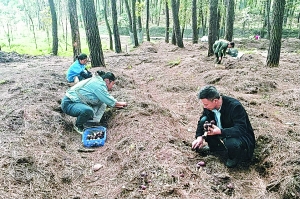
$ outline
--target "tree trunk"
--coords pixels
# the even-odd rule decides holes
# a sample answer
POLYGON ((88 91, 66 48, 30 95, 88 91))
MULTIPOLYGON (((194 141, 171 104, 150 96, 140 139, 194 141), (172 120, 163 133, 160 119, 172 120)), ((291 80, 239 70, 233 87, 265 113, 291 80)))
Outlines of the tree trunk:
POLYGON ((198 43, 198 35, 197 20, 197 0, 193 0, 192 3, 192 24, 193 40, 192 38, 193 42, 194 43, 198 43))
MULTIPOLYGON (((202 36, 205 36, 206 34, 206 20, 204 19, 206 19, 205 15, 206 16, 203 12, 204 11, 203 8, 203 0, 201 0, 199 1, 199 5, 198 8, 199 6, 199 11, 198 18, 200 19, 202 28, 202 36)), ((198 25, 198 30, 200 26, 201 25, 198 25)))
POLYGON ((178 44, 175 42, 177 42, 176 39, 175 28, 173 24, 172 34, 172 38, 171 43, 174 45, 178 44))
POLYGON ((273 15, 272 17, 273 25, 271 29, 269 50, 268 51, 267 62, 267 66, 270 67, 277 67, 279 64, 281 46, 282 30, 283 19, 284 13, 285 4, 285 0, 274 0, 273 3, 273 15))
POLYGON ((129 27, 129 33, 131 34, 133 32, 132 27, 132 19, 129 5, 128 0, 125 0, 125 5, 128 17, 129 27))
POLYGON ((270 8, 271 0, 267 0, 267 9, 266 13, 267 21, 267 37, 265 38, 269 39, 270 37, 271 26, 270 21, 270 8))
POLYGON ((149 20, 150 14, 149 10, 150 12, 149 3, 150 0, 146 0, 146 31, 147 41, 150 41, 149 25, 149 20))
POLYGON ((121 47, 120 34, 119 36, 118 24, 117 17, 118 17, 117 13, 116 4, 116 0, 111 0, 112 11, 113 27, 114 36, 115 50, 116 53, 120 53, 122 51, 121 47))
POLYGON ((221 16, 220 9, 217 9, 217 39, 221 38, 220 37, 220 36, 221 30, 220 32, 221 28, 221 16))
POLYGON ((52 40, 53 38, 52 45, 52 53, 53 55, 57 55, 58 53, 58 35, 57 22, 57 18, 55 10, 55 6, 53 0, 49 0, 49 4, 51 13, 52 21, 52 40))
POLYGON ((297 19, 298 29, 298 39, 300 39, 300 13, 299 11, 297 19))
POLYGON ((169 32, 170 28, 169 13, 169 9, 168 0, 165 0, 165 5, 166 21, 166 27, 165 38, 165 42, 168 43, 169 43, 169 34, 170 30, 169 32))
POLYGON ((226 40, 231 41, 232 41, 233 37, 233 28, 235 15, 234 10, 234 6, 235 6, 234 4, 235 0, 227 0, 227 4, 226 19, 225 37, 226 40))
POLYGON ((173 21, 174 25, 176 40, 177 46, 181 48, 183 48, 184 47, 182 38, 181 33, 179 19, 178 13, 179 9, 180 2, 179 0, 175 1, 177 0, 171 0, 172 4, 173 21))
POLYGON ((218 20, 215 19, 218 19, 218 9, 217 11, 218 5, 218 0, 210 0, 209 7, 210 12, 209 27, 208 41, 209 47, 208 52, 208 56, 212 56, 214 54, 213 51, 213 45, 216 40, 217 40, 218 32, 218 20))
POLYGON ((107 8, 107 0, 103 0, 104 14, 105 21, 107 29, 109 36, 110 50, 113 50, 113 44, 112 33, 109 23, 107 13, 108 9, 107 8))
POLYGON ((73 50, 73 58, 74 62, 76 60, 76 56, 80 54, 81 52, 81 45, 79 28, 78 24, 78 20, 77 9, 76 0, 68 0, 69 17, 71 29, 71 34, 73 50))
POLYGON ((104 57, 103 54, 101 41, 98 26, 96 14, 95 10, 94 1, 92 0, 80 0, 81 10, 83 18, 85 28, 86 36, 90 52, 91 64, 92 67, 98 67, 102 66, 105 67, 104 57))
POLYGON ((142 13, 142 9, 140 5, 141 5, 141 0, 138 0, 138 5, 139 5, 137 14, 138 18, 137 16, 138 22, 138 32, 141 33, 142 33, 142 18, 141 20, 142 13))
POLYGON ((132 16, 133 22, 132 20, 133 26, 132 28, 133 30, 134 46, 135 47, 136 47, 140 44, 138 42, 137 29, 136 22, 137 24, 136 15, 136 0, 132 0, 132 16))

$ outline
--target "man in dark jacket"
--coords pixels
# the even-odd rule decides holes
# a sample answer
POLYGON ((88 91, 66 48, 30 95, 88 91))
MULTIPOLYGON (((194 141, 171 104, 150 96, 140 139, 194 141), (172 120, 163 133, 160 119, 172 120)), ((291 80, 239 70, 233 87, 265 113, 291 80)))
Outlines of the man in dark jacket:
POLYGON ((223 41, 221 40, 217 40, 213 45, 213 50, 216 57, 216 63, 219 64, 220 64, 223 57, 225 56, 227 48, 234 48, 234 42, 223 41))
POLYGON ((255 146, 255 138, 253 130, 245 109, 239 101, 230 97, 220 95, 216 88, 213 86, 206 86, 200 90, 198 97, 203 104, 204 108, 203 113, 199 120, 195 138, 192 144, 192 149, 198 149, 202 148, 204 139, 208 144, 210 151, 214 152, 221 151, 227 152, 228 156, 226 163, 226 167, 234 167, 242 160, 251 160, 255 146), (204 126, 205 121, 211 122, 209 121, 215 120, 215 125, 208 127, 206 136, 204 136, 205 131, 204 126))

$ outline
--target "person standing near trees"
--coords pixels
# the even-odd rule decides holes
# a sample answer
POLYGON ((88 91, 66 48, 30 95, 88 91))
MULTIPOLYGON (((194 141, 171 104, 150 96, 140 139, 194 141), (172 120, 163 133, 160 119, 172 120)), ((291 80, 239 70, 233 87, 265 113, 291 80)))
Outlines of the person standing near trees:
POLYGON ((223 57, 225 57, 226 52, 227 48, 234 48, 234 42, 223 41, 221 40, 217 40, 213 45, 213 50, 216 57, 216 63, 219 64, 220 64, 223 57))
POLYGON ((61 104, 61 108, 66 114, 77 118, 74 126, 74 130, 81 134, 83 133, 85 127, 88 127, 92 123, 99 126, 100 121, 104 113, 107 106, 119 108, 123 108, 127 106, 127 102, 118 102, 114 97, 109 94, 109 91, 111 91, 116 79, 114 74, 110 72, 97 71, 97 73, 94 77, 81 81, 69 89, 62 100, 61 104))
POLYGON ((225 165, 230 168, 234 167, 241 161, 250 161, 253 155, 255 144, 255 138, 253 130, 246 111, 240 102, 236 99, 226 96, 221 95, 214 86, 206 86, 200 90, 198 97, 203 104, 204 108, 203 113, 199 120, 196 132, 195 140, 192 143, 192 149, 204 152, 206 151, 224 153, 228 158, 225 165), (206 129, 204 129, 205 121, 210 122, 213 120, 217 122, 206 129), (204 145, 204 139, 208 143, 208 147, 204 145), (208 134, 205 136, 204 131, 208 134))
POLYGON ((92 73, 86 69, 86 65, 88 60, 88 58, 86 54, 83 53, 75 57, 78 59, 71 65, 67 71, 66 77, 68 82, 71 83, 76 83, 82 80, 92 77, 92 73))

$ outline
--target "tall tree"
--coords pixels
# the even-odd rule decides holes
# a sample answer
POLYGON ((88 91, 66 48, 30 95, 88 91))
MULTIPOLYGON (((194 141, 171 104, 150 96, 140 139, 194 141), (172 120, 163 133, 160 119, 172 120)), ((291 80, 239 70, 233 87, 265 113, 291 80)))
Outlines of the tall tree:
POLYGON ((193 39, 193 43, 198 43, 198 38, 199 40, 198 34, 198 30, 199 30, 197 26, 198 25, 197 22, 197 0, 193 0, 192 3, 192 25, 193 39))
POLYGON ((137 24, 136 13, 136 0, 132 0, 132 20, 133 18, 132 24, 133 22, 132 26, 133 24, 132 28, 133 30, 134 46, 137 47, 139 45, 137 33, 137 29, 136 22, 137 24))
POLYGON ((91 63, 92 67, 98 67, 102 66, 105 67, 104 56, 103 54, 101 41, 99 32, 97 19, 95 10, 94 1, 92 0, 80 0, 81 10, 83 17, 86 35, 90 52, 91 63))
POLYGON ((272 22, 273 20, 273 26, 271 27, 270 42, 267 59, 267 66, 270 67, 277 67, 279 64, 281 46, 282 30, 283 18, 284 16, 285 0, 274 0, 272 5, 273 9, 272 22))
POLYGON ((215 19, 218 19, 218 0, 210 0, 209 7, 210 13, 209 24, 209 28, 208 41, 209 47, 208 52, 208 56, 212 56, 214 54, 213 51, 213 45, 216 40, 217 40, 218 36, 218 20, 215 19))
POLYGON ((119 34, 117 18, 118 17, 117 13, 116 4, 116 0, 111 0, 112 11, 113 27, 114 39, 115 47, 115 51, 116 53, 120 53, 122 51, 121 47, 121 43, 119 34))
POLYGON ((149 5, 149 1, 151 0, 146 0, 146 31, 147 41, 150 41, 149 24, 150 10, 149 5))
POLYGON ((234 6, 235 0, 227 0, 227 5, 226 16, 226 20, 225 35, 225 39, 229 41, 232 41, 233 35, 233 27, 235 15, 234 13, 234 9, 235 5, 234 6))
POLYGON ((169 9, 168 0, 165 0, 165 6, 166 22, 166 27, 165 38, 165 42, 168 43, 169 43, 169 38, 170 26, 169 13, 169 9))
POLYGON ((128 1, 129 0, 125 0, 125 6, 128 18, 129 28, 129 33, 131 34, 133 32, 132 27, 132 20, 130 8, 128 1))
POLYGON ((56 14, 55 7, 53 0, 49 0, 49 2, 48 0, 50 8, 52 19, 52 53, 53 55, 57 55, 58 53, 58 33, 57 22, 57 18, 56 14))
POLYGON ((81 52, 81 45, 79 28, 78 24, 78 20, 77 9, 76 0, 68 0, 68 5, 69 13, 70 17, 69 17, 71 29, 71 33, 73 50, 73 57, 74 61, 75 61, 77 54, 78 56, 81 52))
POLYGON ((138 27, 138 31, 141 35, 142 33, 142 16, 141 18, 143 9, 143 3, 142 5, 141 0, 138 0, 138 6, 136 14, 137 14, 138 27))
POLYGON ((175 34, 176 38, 176 42, 178 47, 182 48, 184 47, 183 40, 181 34, 179 19, 179 14, 178 16, 179 10, 180 0, 171 0, 172 4, 173 21, 174 25, 175 34))
POLYGON ((109 23, 107 13, 108 10, 107 5, 107 0, 103 0, 103 9, 105 21, 107 29, 109 36, 110 46, 110 50, 113 50, 113 46, 112 33, 109 23))

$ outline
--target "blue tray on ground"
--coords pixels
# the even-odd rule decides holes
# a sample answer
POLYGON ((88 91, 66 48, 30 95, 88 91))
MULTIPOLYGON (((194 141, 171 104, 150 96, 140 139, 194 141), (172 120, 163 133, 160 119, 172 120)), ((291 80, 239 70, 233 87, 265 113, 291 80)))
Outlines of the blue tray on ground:
POLYGON ((106 128, 102 126, 97 126, 95 127, 91 127, 84 129, 84 131, 82 135, 82 142, 84 147, 97 147, 102 146, 105 144, 106 138, 106 128))

